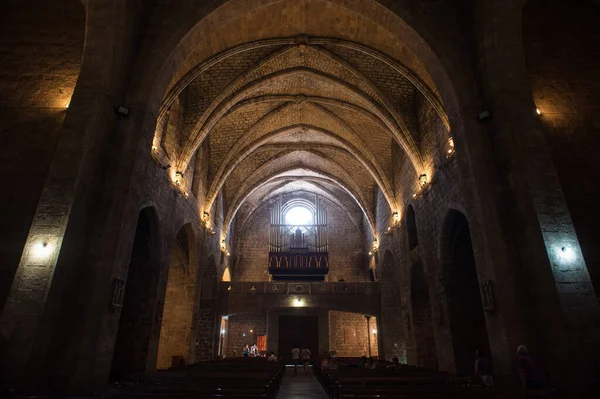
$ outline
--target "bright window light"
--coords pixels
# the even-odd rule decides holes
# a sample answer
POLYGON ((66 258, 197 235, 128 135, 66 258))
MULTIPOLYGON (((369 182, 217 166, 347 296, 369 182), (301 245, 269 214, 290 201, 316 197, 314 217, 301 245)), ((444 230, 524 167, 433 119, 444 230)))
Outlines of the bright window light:
POLYGON ((311 211, 304 207, 297 206, 292 208, 286 212, 285 217, 285 223, 288 225, 307 225, 313 223, 313 215, 311 211))

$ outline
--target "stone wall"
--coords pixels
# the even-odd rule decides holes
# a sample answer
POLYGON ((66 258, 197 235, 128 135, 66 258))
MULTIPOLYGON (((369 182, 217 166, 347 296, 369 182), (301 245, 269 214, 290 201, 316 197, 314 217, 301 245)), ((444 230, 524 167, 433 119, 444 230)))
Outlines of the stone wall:
POLYGON ((600 45, 600 35, 596 27, 600 12, 600 6, 589 1, 567 2, 551 0, 547 1, 530 1, 523 12, 523 38, 525 58, 535 105, 540 111, 540 120, 551 151, 556 169, 595 289, 600 291, 600 249, 596 243, 600 241, 600 234, 597 227, 600 223, 600 213, 588 211, 593 208, 600 193, 600 166, 597 161, 597 149, 600 145, 600 121, 597 111, 600 106, 600 82, 597 78, 600 73, 600 55, 597 50, 600 45))
MULTIPOLYGON (((362 236, 361 232, 344 211, 332 202, 323 199, 322 203, 328 212, 329 270, 328 281, 336 281, 342 277, 347 281, 368 281, 367 271, 364 265, 364 253, 362 236)), ((237 244, 236 255, 239 260, 232 277, 232 281, 268 281, 269 277, 268 270, 268 256, 270 217, 270 203, 262 203, 243 226, 237 230, 237 244)), ((285 194, 284 200, 291 198, 302 197, 294 194, 285 194)))
POLYGON ((371 317, 368 323, 366 318, 363 314, 335 311, 329 311, 329 350, 336 353, 337 357, 357 357, 369 355, 369 341, 371 345, 370 356, 378 356, 377 341, 377 322, 375 317, 371 317))
POLYGON ((51 4, 41 0, 25 3, 15 0, 10 0, 0 4, 0 22, 3 38, 0 44, 0 57, 2 61, 2 70, 0 74, 0 147, 0 174, 4 191, 11 194, 0 198, 0 219, 3 225, 0 237, 0 310, 3 306, 23 251, 25 242, 34 214, 58 141, 60 133, 80 70, 85 32, 85 10, 81 2, 74 0, 59 0, 51 4))
POLYGON ((245 345, 251 346, 257 342, 256 336, 267 336, 267 311, 257 313, 246 313, 229 316, 228 329, 225 333, 227 341, 227 350, 226 355, 229 357, 243 355, 243 349, 245 345))

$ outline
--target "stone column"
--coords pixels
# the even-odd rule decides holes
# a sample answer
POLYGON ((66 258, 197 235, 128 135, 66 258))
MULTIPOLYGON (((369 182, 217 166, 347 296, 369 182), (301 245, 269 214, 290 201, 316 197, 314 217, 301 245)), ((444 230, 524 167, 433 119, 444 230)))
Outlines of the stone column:
MULTIPOLYGON (((114 110, 124 95, 131 58, 131 16, 120 1, 103 1, 91 0, 86 2, 87 18, 85 50, 81 70, 56 150, 29 232, 21 259, 0 320, 0 332, 6 340, 8 350, 2 355, 10 385, 22 384, 32 388, 31 379, 41 377, 30 369, 27 375, 22 374, 30 361, 40 365, 46 357, 46 350, 58 341, 82 339, 87 332, 84 324, 72 329, 70 323, 81 322, 87 304, 70 290, 79 283, 79 279, 86 274, 90 277, 96 272, 86 267, 86 249, 91 238, 86 229, 92 205, 98 205, 94 194, 101 184, 106 159, 101 157, 109 144, 119 119, 114 110), (67 324, 61 324, 61 320, 68 320, 67 324)), ((62 358, 50 362, 53 366, 47 372, 61 370, 56 361, 70 362, 78 353, 62 352, 62 358)))
POLYGON ((484 95, 494 118, 488 124, 487 132, 494 136, 496 161, 505 179, 505 184, 509 191, 506 213, 510 218, 513 233, 519 242, 521 270, 517 270, 516 282, 522 282, 519 287, 527 314, 525 321, 531 329, 528 336, 533 355, 544 358, 544 363, 551 376, 572 386, 580 384, 587 358, 598 346, 600 311, 563 194, 532 98, 528 76, 525 66, 521 33, 521 5, 511 1, 487 0, 477 7, 480 56, 479 63, 484 95), (564 358, 579 358, 578 364, 564 369, 564 358))

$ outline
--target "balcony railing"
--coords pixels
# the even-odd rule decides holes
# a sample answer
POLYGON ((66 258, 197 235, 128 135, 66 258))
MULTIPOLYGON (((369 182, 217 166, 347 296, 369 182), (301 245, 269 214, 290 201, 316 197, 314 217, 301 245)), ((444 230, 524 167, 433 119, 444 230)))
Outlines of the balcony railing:
POLYGON ((328 260, 328 253, 324 252, 312 252, 297 250, 299 251, 279 252, 269 252, 269 265, 268 269, 273 278, 279 280, 293 279, 316 280, 323 280, 324 276, 328 274, 329 267, 328 260))
POLYGON ((224 282, 220 284, 220 293, 233 295, 242 294, 266 294, 271 295, 275 294, 284 295, 379 295, 379 282, 224 282))

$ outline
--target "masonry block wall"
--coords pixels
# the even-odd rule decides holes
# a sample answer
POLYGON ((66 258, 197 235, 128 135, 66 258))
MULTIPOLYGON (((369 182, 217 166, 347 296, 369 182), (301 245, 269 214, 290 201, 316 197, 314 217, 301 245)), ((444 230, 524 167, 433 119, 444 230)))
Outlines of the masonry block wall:
MULTIPOLYGON (((328 213, 329 263, 330 261, 329 281, 335 281, 343 277, 345 281, 368 281, 367 271, 364 265, 364 255, 362 235, 347 214, 335 204, 329 201, 323 201, 328 213)), ((270 203, 264 203, 251 215, 246 223, 236 231, 238 236, 236 255, 239 260, 233 274, 233 281, 268 281, 268 254, 270 218, 270 203)), ((299 195, 287 194, 283 198, 297 198, 299 195)))
POLYGON ((52 160, 61 129, 80 69, 85 31, 85 10, 81 2, 74 0, 61 0, 50 3, 42 1, 24 3, 17 0, 4 1, 0 7, 0 22, 3 40, 0 44, 0 58, 2 62, 0 73, 0 138, 2 144, 0 152, 0 173, 3 183, 3 190, 10 194, 0 199, 0 216, 3 226, 0 236, 0 308, 2 309, 22 253, 23 248, 49 167, 52 160))
POLYGON ((182 240, 178 234, 178 242, 172 251, 168 274, 168 279, 164 303, 164 311, 162 317, 159 346, 158 351, 157 368, 164 369, 171 367, 174 356, 182 357, 188 363, 192 360, 189 356, 191 351, 193 327, 193 316, 197 283, 197 276, 191 268, 197 265, 190 265, 189 250, 179 243, 182 240))
POLYGON ((597 149, 600 145, 600 121, 597 110, 600 106, 600 55, 597 50, 600 45, 600 34, 595 27, 600 14, 600 8, 592 2, 537 1, 528 2, 523 14, 523 39, 526 63, 535 105, 541 112, 539 118, 543 126, 545 135, 551 150, 557 172, 595 289, 600 291, 600 249, 596 243, 600 240, 600 234, 597 227, 600 223, 600 213, 587 211, 595 206, 595 200, 600 192, 600 167, 597 161, 597 149))
POLYGON ((225 334, 228 342, 226 355, 229 357, 242 356, 244 347, 247 345, 251 346, 257 342, 257 336, 267 336, 267 312, 246 313, 229 316, 228 329, 225 334))
POLYGON ((335 311, 329 311, 329 350, 336 353, 337 357, 357 357, 369 355, 369 341, 371 344, 371 356, 378 356, 377 343, 376 318, 372 317, 368 323, 365 315, 354 313, 335 311))

